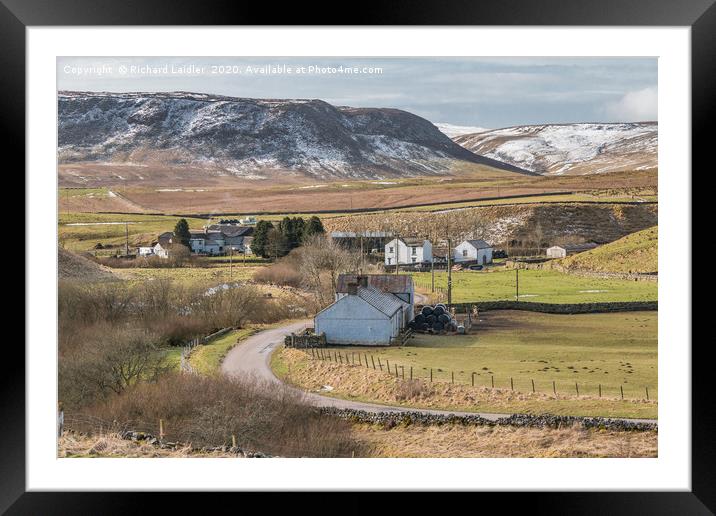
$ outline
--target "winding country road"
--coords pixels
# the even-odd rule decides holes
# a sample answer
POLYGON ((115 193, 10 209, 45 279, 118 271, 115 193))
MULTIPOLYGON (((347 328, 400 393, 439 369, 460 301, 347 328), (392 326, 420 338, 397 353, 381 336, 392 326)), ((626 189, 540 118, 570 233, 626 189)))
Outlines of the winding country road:
MULTIPOLYGON (((272 352, 283 343, 285 335, 294 332, 298 332, 313 325, 313 320, 303 320, 272 329, 262 331, 246 339, 234 347, 226 356, 221 366, 222 374, 232 377, 253 377, 281 385, 281 381, 275 376, 270 367, 270 360, 272 352)), ((508 414, 452 411, 393 406, 348 400, 325 396, 291 387, 303 393, 307 400, 317 406, 331 407, 360 410, 371 412, 419 412, 429 414, 479 415, 487 419, 494 420, 512 415, 508 414)), ((657 420, 647 419, 612 418, 610 419, 634 422, 657 423, 657 420)))

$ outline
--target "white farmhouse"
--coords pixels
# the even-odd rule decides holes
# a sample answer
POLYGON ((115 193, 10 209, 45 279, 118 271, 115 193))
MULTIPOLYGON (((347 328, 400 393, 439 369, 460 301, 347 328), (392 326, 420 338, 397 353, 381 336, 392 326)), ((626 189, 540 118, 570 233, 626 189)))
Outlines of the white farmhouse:
POLYGON ((455 263, 466 262, 476 262, 477 264, 484 265, 492 262, 493 247, 483 240, 465 240, 453 249, 453 260, 455 263))
POLYGON ((352 282, 348 293, 316 315, 314 321, 314 327, 316 334, 325 334, 328 344, 371 346, 387 346, 393 343, 400 335, 407 323, 407 310, 408 304, 404 302, 395 295, 386 293, 374 287, 352 282))
POLYGON ((403 265, 414 264, 426 262, 432 262, 432 245, 430 241, 416 238, 398 238, 392 240, 385 245, 385 265, 394 265, 397 263, 403 265))
POLYGON ((138 256, 142 257, 146 257, 154 255, 154 247, 149 246, 145 247, 141 246, 143 247, 138 247, 138 253, 137 251, 138 256))

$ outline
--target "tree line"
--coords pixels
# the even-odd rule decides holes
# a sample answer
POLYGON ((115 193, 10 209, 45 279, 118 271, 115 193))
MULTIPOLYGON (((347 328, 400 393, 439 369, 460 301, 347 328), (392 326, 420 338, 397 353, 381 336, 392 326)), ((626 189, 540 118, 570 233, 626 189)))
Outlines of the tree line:
POLYGON ((285 256, 292 250, 302 245, 316 235, 324 234, 325 230, 321 221, 317 216, 313 216, 306 220, 301 217, 290 217, 286 216, 275 225, 271 221, 262 220, 258 222, 255 229, 251 246, 253 253, 264 258, 277 258, 285 256))

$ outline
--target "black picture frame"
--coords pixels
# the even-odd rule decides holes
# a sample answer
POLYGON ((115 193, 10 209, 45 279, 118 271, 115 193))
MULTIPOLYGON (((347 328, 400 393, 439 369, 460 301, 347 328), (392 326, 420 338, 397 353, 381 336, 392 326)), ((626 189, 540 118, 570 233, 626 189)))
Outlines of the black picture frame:
MULTIPOLYGON (((713 0, 684 0, 677 2, 666 0, 548 0, 484 2, 465 0, 432 0, 419 3, 403 0, 382 4, 360 4, 347 15, 334 4, 283 3, 280 8, 271 4, 219 1, 155 0, 0 0, 0 89, 2 143, 7 157, 14 156, 19 166, 24 166, 25 156, 19 144, 25 137, 25 29, 31 26, 134 25, 378 25, 504 25, 645 26, 691 26, 692 64, 692 156, 693 169, 709 170, 710 125, 716 117, 716 7, 713 0)), ((713 514, 716 509, 716 492, 714 430, 716 423, 713 408, 708 339, 692 348, 692 488, 690 492, 548 493, 527 493, 479 494, 479 504, 485 508, 490 501, 508 503, 512 512, 527 510, 531 513, 572 514, 713 514)), ((10 359, 15 367, 5 367, 0 377, 2 384, 2 438, 0 444, 0 511, 10 514, 96 514, 136 512, 140 507, 137 495, 124 493, 45 493, 25 492, 25 357, 22 349, 6 347, 3 354, 6 364, 10 359)), ((167 513, 170 505, 186 503, 181 495, 146 494, 142 497, 161 497, 167 513)), ((213 502, 217 504, 226 498, 227 494, 216 494, 213 502)), ((407 509, 422 498, 414 496, 407 509)))

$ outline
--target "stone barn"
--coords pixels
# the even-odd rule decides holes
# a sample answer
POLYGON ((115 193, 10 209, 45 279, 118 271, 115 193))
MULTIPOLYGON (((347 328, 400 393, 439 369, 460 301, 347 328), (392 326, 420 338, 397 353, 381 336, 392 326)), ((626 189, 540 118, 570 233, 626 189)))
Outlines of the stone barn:
POLYGON ((369 346, 389 346, 398 338, 408 322, 408 304, 396 296, 382 291, 364 282, 360 283, 350 283, 347 293, 315 316, 314 327, 316 334, 325 334, 327 343, 331 344, 369 346))

